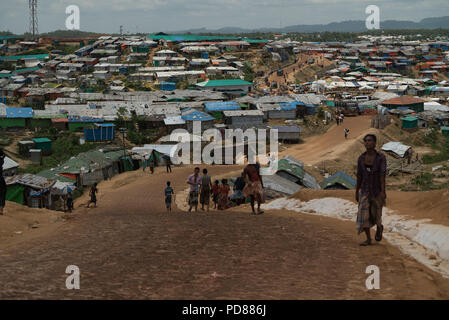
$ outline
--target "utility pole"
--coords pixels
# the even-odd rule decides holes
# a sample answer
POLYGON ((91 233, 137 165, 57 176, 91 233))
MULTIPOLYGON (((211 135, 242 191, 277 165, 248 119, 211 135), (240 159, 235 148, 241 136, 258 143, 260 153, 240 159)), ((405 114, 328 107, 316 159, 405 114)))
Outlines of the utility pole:
POLYGON ((29 11, 30 9, 29 16, 29 31, 32 36, 33 40, 35 39, 38 34, 38 26, 37 7, 37 0, 29 0, 29 11))
POLYGON ((119 129, 122 134, 123 142, 123 147, 124 157, 126 157, 126 151, 125 140, 125 136, 127 129, 125 128, 121 128, 119 129))

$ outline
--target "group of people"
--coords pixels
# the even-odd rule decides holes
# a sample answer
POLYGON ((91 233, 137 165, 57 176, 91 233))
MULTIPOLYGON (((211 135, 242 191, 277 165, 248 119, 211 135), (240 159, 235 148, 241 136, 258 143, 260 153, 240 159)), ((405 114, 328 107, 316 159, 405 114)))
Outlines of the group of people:
MULTIPOLYGON (((385 205, 386 197, 385 181, 387 164, 385 155, 376 150, 377 137, 372 134, 367 134, 363 139, 366 150, 358 159, 357 166, 357 182, 355 198, 358 203, 358 212, 356 221, 358 234, 365 232, 366 240, 359 245, 367 246, 372 244, 370 229, 374 226, 378 227, 375 236, 375 241, 381 241, 383 232, 382 217, 382 209, 385 205)), ((235 181, 232 195, 227 179, 222 179, 221 183, 216 179, 213 185, 207 169, 203 170, 200 176, 200 168, 196 167, 186 181, 190 186, 188 201, 190 213, 194 207, 198 211, 198 197, 201 204, 201 209, 208 211, 211 197, 214 204, 214 209, 224 210, 230 207, 232 202, 238 205, 245 203, 246 199, 250 199, 252 214, 262 214, 261 205, 265 200, 263 180, 260 174, 260 167, 257 163, 247 165, 240 176, 235 181), (257 211, 254 207, 257 201, 257 211)), ((6 185, 3 175, 4 152, 0 149, 0 215, 3 215, 6 193, 6 185)), ((168 211, 171 211, 171 207, 174 191, 169 180, 165 189, 165 203, 168 211)), ((87 205, 88 209, 92 203, 96 208, 98 188, 96 182, 91 188, 89 193, 90 199, 87 205)), ((73 200, 70 192, 67 198, 67 203, 69 210, 73 210, 73 200)))
MULTIPOLYGON (((255 164, 248 164, 244 169, 240 176, 234 182, 233 193, 227 179, 215 180, 213 184, 207 169, 202 169, 202 175, 200 175, 200 168, 196 167, 193 172, 185 182, 190 186, 188 199, 189 213, 193 210, 198 211, 198 205, 201 204, 201 210, 209 212, 211 198, 213 202, 213 209, 224 210, 234 205, 242 205, 249 197, 253 214, 262 214, 261 205, 265 201, 263 181, 260 172, 260 167, 258 163, 255 164), (257 201, 257 212, 255 207, 257 201)), ((167 181, 167 185, 164 191, 165 195, 165 204, 168 212, 170 212, 174 196, 174 190, 171 185, 171 181, 167 181)))
POLYGON ((337 125, 338 125, 342 124, 344 120, 344 116, 343 113, 340 113, 340 115, 336 115, 336 121, 337 125))
MULTIPOLYGON (((144 155, 142 160, 143 164, 142 166, 144 173, 147 166, 148 165, 150 169, 151 174, 154 174, 155 168, 158 164, 158 161, 155 153, 153 149, 152 154, 146 154, 144 155)), ((166 172, 171 174, 172 170, 171 166, 172 164, 171 159, 169 155, 164 155, 162 156, 165 162, 166 166, 166 172)))

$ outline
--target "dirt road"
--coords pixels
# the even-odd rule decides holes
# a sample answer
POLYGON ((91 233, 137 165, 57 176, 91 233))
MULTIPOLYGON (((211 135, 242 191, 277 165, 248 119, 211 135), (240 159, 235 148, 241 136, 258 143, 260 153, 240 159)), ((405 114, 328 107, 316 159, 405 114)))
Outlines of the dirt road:
MULTIPOLYGON (((117 176, 113 180, 100 184, 99 207, 91 210, 77 208, 72 219, 59 228, 28 242, 0 244, 0 298, 29 298, 166 299, 358 299, 449 298, 449 281, 430 271, 385 242, 365 249, 360 248, 353 224, 331 219, 285 212, 267 212, 259 217, 250 215, 247 208, 223 212, 199 213, 188 213, 175 210, 169 214, 165 212, 162 194, 165 183, 170 178, 176 192, 186 188, 185 180, 192 168, 174 168, 173 174, 167 174, 160 169, 153 175, 139 171, 117 176), (365 288, 366 267, 373 264, 379 266, 381 273, 381 289, 369 291, 365 288), (81 275, 81 290, 67 290, 65 286, 67 265, 78 265, 81 275)), ((236 167, 214 166, 209 169, 212 176, 236 170, 236 167)), ((76 203, 82 204, 85 198, 76 203)))
POLYGON ((369 130, 371 121, 371 116, 360 116, 356 117, 346 117, 341 125, 334 125, 324 134, 307 138, 305 140, 303 144, 294 145, 280 153, 280 156, 290 155, 302 161, 307 164, 315 164, 323 160, 328 160, 337 157, 346 151, 355 141, 361 134, 369 130), (344 136, 344 128, 348 128, 350 131, 347 140, 344 136))

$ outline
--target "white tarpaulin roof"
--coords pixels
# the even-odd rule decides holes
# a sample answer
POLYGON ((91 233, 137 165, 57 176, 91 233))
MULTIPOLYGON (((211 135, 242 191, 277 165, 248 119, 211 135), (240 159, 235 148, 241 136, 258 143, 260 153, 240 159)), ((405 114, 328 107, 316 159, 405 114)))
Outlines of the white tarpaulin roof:
POLYGON ((14 168, 19 167, 19 164, 10 158, 6 156, 5 155, 3 166, 3 170, 6 170, 14 168))
POLYGON ((384 144, 381 149, 384 151, 390 151, 400 156, 400 157, 404 157, 405 154, 410 147, 405 145, 400 142, 389 142, 385 144, 384 144))
POLYGON ((56 181, 54 185, 52 187, 53 194, 57 194, 61 195, 63 194, 67 194, 69 190, 72 192, 76 189, 76 187, 74 183, 66 182, 56 181))
POLYGON ((431 101, 429 102, 425 102, 424 105, 424 111, 440 111, 449 112, 449 108, 448 106, 442 105, 435 101, 431 101))
POLYGON ((150 154, 152 149, 162 154, 170 156, 170 157, 174 157, 176 153, 178 150, 178 146, 177 144, 173 145, 167 144, 162 145, 154 144, 145 144, 143 148, 143 149, 147 149, 150 150, 150 154))

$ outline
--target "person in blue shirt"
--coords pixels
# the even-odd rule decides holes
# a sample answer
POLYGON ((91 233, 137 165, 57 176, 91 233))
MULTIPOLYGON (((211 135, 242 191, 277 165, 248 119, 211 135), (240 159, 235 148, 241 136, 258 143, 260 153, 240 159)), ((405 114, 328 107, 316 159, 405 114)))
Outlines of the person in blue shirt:
POLYGON ((166 186, 164 193, 165 191, 165 202, 167 210, 167 212, 169 212, 171 211, 171 207, 172 199, 174 194, 174 190, 171 186, 170 187, 171 183, 170 181, 167 181, 167 188, 166 186))

